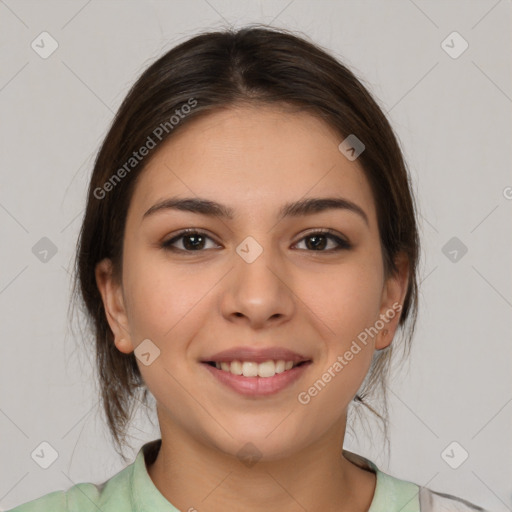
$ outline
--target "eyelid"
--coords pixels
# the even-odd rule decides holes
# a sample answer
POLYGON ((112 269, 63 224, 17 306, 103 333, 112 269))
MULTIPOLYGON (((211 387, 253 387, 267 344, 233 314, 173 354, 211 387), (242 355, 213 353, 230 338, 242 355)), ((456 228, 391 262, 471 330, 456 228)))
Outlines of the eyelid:
POLYGON ((330 239, 335 241, 339 245, 334 249, 327 250, 321 251, 305 251, 312 253, 318 252, 319 253, 333 253, 338 252, 342 250, 347 250, 352 248, 353 244, 342 234, 332 229, 328 228, 310 228, 305 232, 301 233, 300 238, 292 245, 295 245, 302 241, 306 238, 315 234, 323 235, 330 239))
MULTIPOLYGON (((309 228, 306 232, 302 232, 299 237, 292 245, 292 247, 310 236, 317 234, 325 236, 333 241, 338 245, 334 249, 314 251, 315 250, 300 250, 302 251, 314 253, 333 253, 350 249, 353 247, 352 243, 342 234, 330 228, 309 228)), ((203 236, 214 242, 217 245, 222 247, 222 244, 218 243, 207 231, 201 228, 185 228, 161 243, 161 247, 168 250, 184 253, 205 252, 206 250, 204 249, 196 251, 189 251, 177 248, 171 245, 189 234, 195 234, 203 236)))
POLYGON ((309 229, 301 233, 300 238, 297 239, 297 241, 301 241, 304 238, 313 234, 317 234, 330 235, 341 240, 346 244, 350 244, 347 238, 342 234, 337 231, 330 228, 309 228, 309 229))
MULTIPOLYGON (((213 241, 216 245, 222 245, 216 241, 214 237, 210 235, 208 231, 200 228, 186 228, 181 230, 174 234, 169 238, 165 240, 161 243, 161 246, 168 249, 175 249, 179 251, 181 249, 177 249, 170 244, 174 243, 183 237, 194 234, 201 235, 213 241)), ((195 252, 193 251, 181 251, 184 252, 195 252)), ((196 251, 199 252, 205 252, 203 251, 196 251)))

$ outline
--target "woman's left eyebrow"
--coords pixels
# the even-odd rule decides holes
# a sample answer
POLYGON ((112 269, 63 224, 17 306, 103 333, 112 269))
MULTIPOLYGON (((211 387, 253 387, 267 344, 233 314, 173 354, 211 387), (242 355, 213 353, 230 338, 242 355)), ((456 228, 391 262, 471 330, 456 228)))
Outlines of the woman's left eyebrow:
MULTIPOLYGON (((279 220, 288 217, 294 217, 310 215, 332 209, 341 209, 350 211, 358 215, 369 225, 368 217, 364 210, 355 203, 347 199, 339 197, 326 197, 324 198, 309 198, 287 203, 280 208, 279 215, 279 220)), ((157 203, 149 208, 144 214, 142 220, 158 212, 170 210, 178 210, 233 220, 235 216, 235 209, 214 201, 203 198, 182 198, 172 197, 157 203)))

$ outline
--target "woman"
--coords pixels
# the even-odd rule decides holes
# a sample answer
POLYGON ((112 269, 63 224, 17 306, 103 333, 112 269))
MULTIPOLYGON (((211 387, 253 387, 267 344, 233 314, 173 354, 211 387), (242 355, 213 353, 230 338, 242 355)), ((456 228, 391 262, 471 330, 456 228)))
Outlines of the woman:
POLYGON ((50 510, 254 511, 330 510, 370 512, 460 510, 484 510, 452 495, 444 495, 381 472, 373 462, 343 449, 349 408, 355 401, 385 421, 385 385, 393 346, 401 342, 406 350, 412 337, 417 306, 417 269, 419 246, 414 203, 406 167, 395 136, 384 114, 354 74, 322 49, 289 32, 258 27, 201 34, 169 51, 142 74, 123 102, 98 155, 92 175, 77 256, 77 284, 95 329, 98 369, 105 412, 116 446, 121 449, 134 401, 154 395, 162 438, 142 446, 135 461, 103 484, 82 483, 18 507, 15 511, 50 510), (379 403, 380 414, 368 399, 374 395, 379 403))

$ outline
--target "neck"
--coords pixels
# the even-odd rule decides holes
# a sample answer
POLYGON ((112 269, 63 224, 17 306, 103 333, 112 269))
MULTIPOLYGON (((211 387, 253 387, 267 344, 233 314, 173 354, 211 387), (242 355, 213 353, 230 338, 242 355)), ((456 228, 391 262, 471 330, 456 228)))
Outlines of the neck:
POLYGON ((184 511, 205 510, 216 512, 233 509, 249 512, 265 510, 269 512, 288 512, 300 510, 312 510, 368 512, 374 493, 376 481, 375 474, 358 466, 341 455, 346 421, 329 431, 319 440, 293 455, 275 460, 243 461, 237 457, 201 443, 187 432, 170 422, 161 422, 162 442, 156 460, 148 466, 149 476, 162 495, 177 508, 184 511))

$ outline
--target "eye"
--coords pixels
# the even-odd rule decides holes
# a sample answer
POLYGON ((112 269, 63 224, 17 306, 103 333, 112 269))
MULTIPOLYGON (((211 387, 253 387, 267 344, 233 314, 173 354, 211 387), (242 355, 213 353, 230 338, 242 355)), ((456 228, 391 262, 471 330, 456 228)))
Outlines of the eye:
MULTIPOLYGON (((200 252, 207 248, 207 241, 214 242, 210 249, 220 247, 204 231, 190 228, 182 231, 172 238, 162 243, 161 247, 167 250, 178 252, 200 252), (175 246, 180 244, 181 247, 175 246)), ((300 240, 295 245, 302 243, 302 241, 306 241, 306 249, 315 252, 333 252, 345 249, 349 250, 352 246, 349 242, 337 235, 334 231, 327 229, 316 229, 300 240), (334 248, 325 250, 329 242, 334 243, 334 248)))
POLYGON ((316 230, 311 232, 306 236, 301 239, 298 243, 306 241, 306 248, 316 252, 333 252, 345 249, 346 250, 351 248, 352 246, 349 242, 337 235, 332 230, 326 229, 324 230, 316 230), (329 241, 334 242, 335 247, 324 251, 329 241))
MULTIPOLYGON (((213 241, 213 239, 204 232, 196 229, 185 229, 177 235, 161 244, 162 248, 173 251, 190 252, 199 252, 204 249, 207 240, 213 241), (176 247, 177 241, 181 247, 176 247)), ((215 243, 213 248, 218 247, 215 243)))

